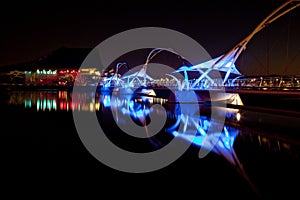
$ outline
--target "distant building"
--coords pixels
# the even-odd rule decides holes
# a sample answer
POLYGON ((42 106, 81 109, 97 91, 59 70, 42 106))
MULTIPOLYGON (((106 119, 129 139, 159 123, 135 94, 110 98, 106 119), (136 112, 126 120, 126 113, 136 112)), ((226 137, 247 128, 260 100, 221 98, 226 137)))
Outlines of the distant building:
POLYGON ((0 67, 0 85, 23 85, 46 86, 71 86, 74 82, 76 76, 79 83, 83 85, 90 85, 97 84, 100 77, 100 71, 98 71, 97 66, 79 69, 82 63, 86 57, 92 49, 90 48, 68 48, 62 47, 52 52, 48 55, 38 59, 29 62, 16 64, 7 66, 0 67))

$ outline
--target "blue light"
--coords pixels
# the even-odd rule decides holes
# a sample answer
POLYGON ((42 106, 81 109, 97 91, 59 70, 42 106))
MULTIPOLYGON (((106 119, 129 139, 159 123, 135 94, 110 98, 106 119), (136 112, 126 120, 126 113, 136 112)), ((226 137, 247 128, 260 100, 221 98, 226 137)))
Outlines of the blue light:
POLYGON ((172 133, 175 137, 179 137, 189 142, 194 145, 201 146, 203 145, 203 141, 205 137, 200 136, 196 136, 190 135, 179 133, 177 131, 173 131, 172 133))
POLYGON ((223 150, 225 147, 222 140, 220 140, 215 144, 219 146, 217 147, 221 147, 223 150))
POLYGON ((55 110, 57 110, 57 106, 55 98, 52 102, 53 108, 55 110))
POLYGON ((200 116, 198 124, 196 121, 195 117, 187 115, 180 114, 175 123, 169 128, 165 131, 170 133, 176 137, 181 138, 189 142, 194 145, 199 146, 210 149, 212 144, 205 142, 205 140, 209 141, 208 137, 212 139, 217 141, 212 150, 212 151, 216 153, 221 153, 214 150, 215 148, 220 150, 222 149, 231 151, 233 146, 234 140, 239 131, 233 129, 229 129, 225 125, 221 133, 217 134, 212 133, 208 135, 207 132, 211 124, 211 122, 204 116, 200 116), (191 130, 196 130, 198 135, 188 134, 191 130), (184 123, 182 125, 181 131, 175 130, 179 127, 180 123, 184 123))
POLYGON ((232 58, 231 60, 227 60, 229 61, 225 64, 225 67, 229 67, 227 68, 234 66, 234 63, 232 58))
POLYGON ((203 128, 199 125, 197 129, 199 133, 203 136, 206 136, 207 135, 203 128))
POLYGON ((110 107, 111 105, 111 101, 109 100, 111 100, 110 96, 105 95, 103 101, 102 100, 104 107, 110 107))
POLYGON ((194 144, 198 146, 201 146, 203 142, 203 138, 201 137, 195 137, 192 142, 194 144))
POLYGON ((236 135, 232 137, 231 136, 230 145, 232 148, 233 146, 236 135))
POLYGON ((139 118, 144 116, 144 112, 141 110, 139 110, 135 112, 134 115, 138 118, 139 118))
POLYGON ((226 137, 229 137, 229 133, 225 125, 224 128, 224 132, 226 137))
POLYGON ((124 108, 122 108, 121 111, 124 116, 127 112, 128 111, 124 108))
POLYGON ((114 105, 117 105, 115 106, 119 107, 123 104, 122 103, 119 99, 115 99, 114 105))
POLYGON ((131 99, 128 103, 128 105, 129 109, 133 110, 134 105, 134 101, 132 100, 131 99))
POLYGON ((227 149, 230 149, 231 148, 230 144, 229 140, 230 142, 230 139, 228 139, 224 141, 224 144, 227 149))
POLYGON ((26 107, 31 108, 31 100, 25 100, 24 105, 25 103, 25 108, 28 108, 26 107))
POLYGON ((210 122, 207 120, 203 120, 203 128, 204 130, 208 130, 209 125, 210 127, 210 122))
POLYGON ((172 131, 171 134, 175 137, 176 137, 180 134, 176 131, 172 131))
MULTIPOLYGON (((165 128, 165 132, 170 134, 175 137, 190 143, 193 145, 210 150, 215 153, 226 156, 229 152, 233 151, 233 145, 235 138, 239 132, 234 128, 221 125, 223 129, 221 133, 208 133, 212 123, 208 117, 199 115, 189 112, 182 114, 180 109, 174 109, 176 110, 168 111, 167 116, 172 119, 172 123, 169 128, 165 128)), ((116 99, 111 103, 110 95, 106 95, 101 98, 104 105, 106 107, 112 106, 120 111, 124 115, 130 115, 135 121, 139 121, 143 124, 146 122, 147 118, 151 112, 156 112, 155 107, 151 107, 152 102, 144 102, 142 98, 132 98, 132 97, 125 99, 116 99)), ((151 141, 151 143, 154 142, 153 145, 157 145, 159 141, 151 141)), ((125 121, 121 119, 120 122, 124 122, 125 121)), ((214 124, 218 122, 214 122, 214 124)))
POLYGON ((51 102, 48 98, 47 103, 47 109, 51 110, 51 102))

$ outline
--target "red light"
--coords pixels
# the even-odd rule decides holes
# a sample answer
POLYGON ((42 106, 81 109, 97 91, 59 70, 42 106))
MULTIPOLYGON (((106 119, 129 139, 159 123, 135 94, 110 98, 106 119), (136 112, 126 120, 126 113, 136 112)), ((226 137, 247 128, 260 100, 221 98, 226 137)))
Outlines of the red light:
POLYGON ((60 110, 63 110, 63 102, 60 102, 60 110))
POLYGON ((74 103, 72 102, 70 102, 70 109, 72 110, 74 106, 74 103))

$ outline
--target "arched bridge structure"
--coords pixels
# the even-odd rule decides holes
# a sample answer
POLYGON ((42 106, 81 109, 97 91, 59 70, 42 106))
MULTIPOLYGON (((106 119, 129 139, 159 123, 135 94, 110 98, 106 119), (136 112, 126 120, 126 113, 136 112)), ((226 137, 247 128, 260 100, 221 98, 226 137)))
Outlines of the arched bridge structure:
MULTIPOLYGON (((167 84, 168 87, 175 87, 175 89, 182 90, 213 89, 216 87, 225 87, 227 86, 232 87, 236 85, 238 78, 240 82, 239 85, 252 86, 262 86, 267 83, 263 81, 261 77, 260 77, 249 80, 240 79, 242 75, 235 64, 241 53, 245 50, 247 45, 256 34, 267 26, 282 16, 300 6, 300 1, 288 0, 272 12, 254 28, 252 32, 234 46, 227 52, 217 57, 202 63, 196 65, 188 66, 185 65, 180 67, 170 74, 166 74, 166 77, 168 77, 173 81, 169 82, 156 80, 147 74, 147 67, 151 60, 162 51, 168 51, 177 55, 183 59, 178 53, 171 49, 163 48, 158 48, 154 49, 149 53, 145 63, 139 71, 122 77, 117 74, 119 68, 126 65, 122 62, 116 65, 116 73, 113 77, 101 79, 103 87, 123 87, 127 88, 141 86, 145 86, 150 83, 157 83, 161 86, 167 84), (217 71, 223 74, 221 77, 216 78, 210 75, 212 71, 217 71), (200 75, 196 78, 190 78, 188 74, 189 72, 197 73, 200 75), (184 80, 176 79, 176 73, 180 73, 183 74, 184 80), (236 78, 229 78, 234 77, 236 78)), ((286 81, 281 77, 276 77, 269 82, 279 87, 288 82, 292 82, 292 85, 298 83, 300 88, 299 80, 295 79, 296 82, 290 81, 286 81)))

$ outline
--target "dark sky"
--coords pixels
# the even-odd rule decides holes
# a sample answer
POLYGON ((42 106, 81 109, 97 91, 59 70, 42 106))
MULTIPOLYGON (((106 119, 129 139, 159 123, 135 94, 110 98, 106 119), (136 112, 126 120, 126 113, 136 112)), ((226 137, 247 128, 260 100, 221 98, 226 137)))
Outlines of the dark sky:
MULTIPOLYGON (((108 2, 100 1, 91 2, 87 1, 78 2, 74 1, 60 1, 11 2, 1 6, 0 19, 1 29, 0 38, 0 66, 27 61, 46 55, 50 52, 62 46, 69 47, 94 47, 107 38, 122 31, 134 28, 152 26, 168 28, 179 31, 191 37, 197 41, 214 57, 226 52, 252 31, 267 15, 281 4, 283 0, 263 0, 241 1, 210 0, 208 1, 196 1, 192 3, 188 1, 173 1, 165 4, 160 1, 139 1, 135 3, 112 1, 108 2)), ((284 69, 289 74, 300 74, 300 49, 300 26, 300 8, 297 8, 256 35, 250 42, 247 49, 240 57, 237 62, 238 67, 242 73, 246 74, 284 73, 284 69)))

